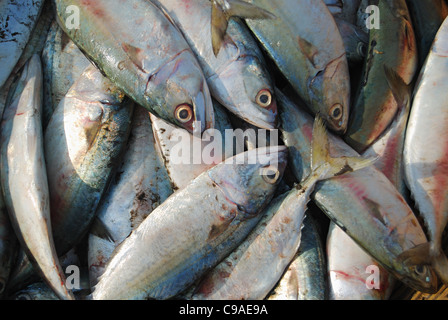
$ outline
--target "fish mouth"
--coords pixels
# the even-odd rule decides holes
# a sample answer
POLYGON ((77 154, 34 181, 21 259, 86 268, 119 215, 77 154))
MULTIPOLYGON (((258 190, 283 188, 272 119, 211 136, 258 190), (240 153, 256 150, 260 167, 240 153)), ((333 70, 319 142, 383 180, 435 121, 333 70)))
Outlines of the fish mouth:
POLYGON ((214 128, 214 112, 213 105, 210 94, 206 93, 207 86, 204 83, 201 88, 196 95, 192 100, 193 107, 195 120, 192 126, 193 135, 197 136, 201 136, 205 130, 214 128))

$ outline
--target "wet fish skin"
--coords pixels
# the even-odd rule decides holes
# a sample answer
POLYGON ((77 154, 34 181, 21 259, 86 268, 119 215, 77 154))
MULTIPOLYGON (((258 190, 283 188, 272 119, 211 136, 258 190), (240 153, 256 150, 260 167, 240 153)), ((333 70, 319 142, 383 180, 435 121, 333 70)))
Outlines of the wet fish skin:
POLYGON ((355 25, 338 18, 334 18, 337 24, 343 40, 347 55, 347 59, 350 65, 358 64, 364 61, 367 52, 368 40, 368 34, 366 33, 355 25))
POLYGON ((332 14, 335 18, 343 20, 351 24, 356 24, 357 13, 358 9, 359 9, 361 0, 323 0, 332 14))
POLYGON ((151 2, 147 0, 105 1, 85 1, 81 3, 73 0, 56 0, 57 20, 64 31, 88 57, 106 76, 138 104, 146 108, 151 112, 169 122, 193 132, 202 132, 207 128, 213 127, 214 122, 212 104, 209 89, 199 63, 180 32, 163 13, 151 2), (69 17, 66 10, 69 5, 79 6, 80 12, 79 29, 69 28, 65 22, 69 17), (177 112, 188 109, 188 117, 185 113, 177 112), (200 127, 195 125, 195 121, 200 122, 200 127))
POLYGON ((403 80, 407 84, 411 83, 417 70, 418 56, 416 41, 412 22, 405 0, 395 1, 379 1, 378 6, 381 17, 379 30, 374 28, 369 31, 369 43, 366 57, 363 65, 362 76, 355 95, 347 131, 344 138, 347 143, 359 153, 364 152, 386 129, 392 121, 397 111, 398 107, 386 78, 385 67, 393 69, 403 80))
POLYGON ((313 125, 312 170, 310 175, 290 191, 273 200, 260 221, 247 237, 242 244, 217 266, 206 275, 191 299, 226 300, 257 300, 264 299, 279 280, 299 249, 302 224, 308 202, 317 182, 328 179, 340 174, 340 170, 344 165, 349 165, 355 170, 371 165, 372 161, 360 157, 347 159, 333 158, 329 155, 325 126, 322 120, 317 117, 313 125))
POLYGON ((326 274, 327 264, 327 260, 320 234, 318 230, 317 222, 313 216, 314 212, 308 212, 304 219, 302 224, 300 245, 297 253, 272 293, 268 298, 270 300, 328 300, 327 278, 326 274))
POLYGON ((330 297, 331 300, 386 300, 390 298, 393 289, 396 282, 395 278, 383 268, 367 253, 360 247, 340 228, 335 223, 331 222, 327 240, 328 266, 330 297), (379 272, 376 276, 374 281, 380 281, 372 284, 371 270, 379 272), (372 287, 368 287, 369 279, 372 287))
POLYGON ((23 1, 7 0, 0 3, 0 29, 2 29, 2 33, 0 39, 0 51, 2 54, 0 57, 0 64, 2 67, 0 71, 0 88, 4 85, 18 61, 29 40, 31 34, 41 13, 44 2, 43 0, 31 1, 23 1))
POLYGON ((415 30, 419 55, 419 67, 423 66, 436 35, 444 20, 448 15, 448 4, 443 0, 408 0, 407 2, 409 9, 415 28, 415 30))
POLYGON ((232 18, 228 23, 225 36, 218 55, 215 55, 212 45, 210 41, 213 21, 211 16, 212 4, 209 0, 186 1, 176 0, 151 0, 169 15, 180 29, 196 56, 204 72, 212 96, 231 112, 246 121, 258 127, 265 129, 274 129, 277 125, 277 112, 275 98, 273 94, 273 81, 265 66, 266 62, 256 41, 242 21, 237 18, 232 18))
POLYGON ((406 182, 416 206, 426 225, 430 244, 430 255, 425 258, 430 260, 443 283, 448 283, 448 260, 442 250, 442 234, 448 220, 448 203, 446 193, 448 183, 447 176, 447 149, 446 136, 448 116, 446 109, 446 81, 443 75, 447 70, 447 61, 448 49, 446 45, 446 39, 448 39, 448 22, 446 18, 437 34, 427 59, 421 71, 414 90, 414 97, 408 123, 403 154, 406 182))
POLYGON ((88 255, 89 277, 92 288, 102 273, 115 248, 128 237, 131 232, 159 205, 164 202, 173 191, 168 174, 163 162, 162 156, 155 146, 156 142, 153 133, 149 113, 142 106, 136 106, 133 116, 132 129, 123 160, 115 178, 97 211, 97 221, 91 229, 88 241, 88 255), (96 223, 100 223, 107 231, 106 236, 97 232, 96 223))
POLYGON ((83 72, 91 63, 73 42, 68 37, 64 31, 59 26, 54 19, 48 32, 44 47, 41 55, 44 74, 44 95, 43 128, 47 126, 52 114, 75 81, 80 77, 83 72))
POLYGON ((328 127, 339 134, 343 134, 346 130, 350 108, 350 78, 347 59, 343 41, 333 18, 323 1, 293 0, 282 1, 260 0, 251 0, 249 2, 273 14, 277 19, 259 20, 244 19, 252 32, 283 74, 313 113, 318 113, 326 120, 328 127), (320 26, 319 33, 315 32, 315 24, 320 26), (297 12, 301 12, 301 19, 297 19, 297 12))
POLYGON ((259 171, 271 170, 269 164, 277 167, 276 177, 280 178, 286 165, 286 155, 284 146, 254 150, 240 154, 225 163, 221 163, 199 176, 186 187, 176 192, 148 216, 140 225, 122 244, 117 250, 107 266, 104 273, 95 287, 92 296, 93 300, 112 299, 167 299, 180 293, 226 256, 238 245, 261 218, 259 213, 271 199, 275 189, 275 181, 266 182, 259 171), (255 162, 257 154, 267 158, 255 162), (198 194, 204 195, 198 198, 198 194))
MULTIPOLYGON (((405 200, 388 178, 373 166, 318 183, 315 190, 311 197, 314 202, 323 212, 390 272, 397 278, 411 287, 423 292, 435 292, 437 284, 437 278, 431 266, 427 263, 409 261, 405 263, 397 258, 405 252, 410 252, 418 244, 428 244, 427 238, 414 213, 405 200)), ((289 149, 289 162, 293 175, 299 180, 309 174, 310 166, 311 117, 298 106, 288 99, 281 92, 277 92, 282 124, 282 137, 285 144, 289 149)), ((330 134, 331 154, 353 156, 358 154, 340 139, 330 134)))
POLYGON ((80 241, 95 217, 97 206, 109 184, 115 171, 120 163, 130 131, 134 104, 94 66, 90 65, 74 84, 55 110, 45 132, 45 153, 50 195, 50 201, 55 243, 59 255, 64 254, 80 241))
POLYGON ((21 245, 42 277, 55 292, 60 299, 73 300, 73 294, 65 287, 65 276, 62 270, 56 253, 51 224, 49 194, 45 164, 43 140, 43 133, 41 121, 42 97, 42 69, 39 55, 33 55, 24 67, 21 76, 7 105, 2 119, 1 160, 2 187, 6 206, 13 227, 21 245))

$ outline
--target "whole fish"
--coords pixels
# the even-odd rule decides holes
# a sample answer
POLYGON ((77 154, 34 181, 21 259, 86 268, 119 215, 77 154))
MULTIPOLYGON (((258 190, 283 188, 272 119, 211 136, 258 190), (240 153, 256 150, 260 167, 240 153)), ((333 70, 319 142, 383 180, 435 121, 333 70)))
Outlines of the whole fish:
POLYGON ((286 163, 287 156, 285 147, 272 147, 255 149, 228 159, 200 175, 187 186, 172 195, 149 215, 140 225, 117 249, 92 293, 92 298, 96 300, 139 299, 169 299, 186 289, 235 249, 261 218, 260 212, 271 200, 277 184, 281 179, 286 163))
POLYGON ((131 133, 122 163, 117 170, 117 175, 114 180, 97 211, 97 219, 90 231, 88 242, 88 254, 89 276, 91 286, 95 285, 113 251, 154 209, 166 200, 173 191, 162 157, 155 144, 149 113, 142 106, 136 106, 133 116, 132 129, 131 133), (101 231, 102 229, 108 230, 104 235, 101 231), (97 222, 103 226, 98 228, 97 222))
MULTIPOLYGON (((420 244, 427 244, 427 238, 414 213, 403 197, 385 175, 373 166, 320 182, 316 186, 315 192, 311 196, 314 203, 333 221, 394 276, 407 285, 420 291, 433 292, 437 285, 437 278, 430 264, 398 259, 401 255, 420 244)), ((279 91, 277 93, 282 125, 281 129, 283 141, 288 148, 290 157, 289 162, 291 171, 299 182, 310 173, 312 118, 279 91)), ((357 156, 357 153, 339 138, 333 135, 329 135, 331 155, 357 156)))
POLYGON ((134 104, 94 66, 90 65, 72 86, 53 114, 45 132, 45 154, 48 176, 52 222, 56 247, 59 255, 64 254, 80 241, 94 219, 97 207, 119 164, 129 135, 134 104))
POLYGON ((74 43, 59 26, 57 22, 53 21, 49 30, 43 50, 42 55, 42 60, 44 80, 44 111, 43 126, 46 127, 51 118, 52 114, 59 104, 62 99, 67 93, 73 84, 90 64, 90 62, 74 43))
POLYGON ((181 33, 165 14, 148 0, 102 0, 94 1, 56 0, 57 20, 64 31, 89 58, 114 83, 138 104, 165 120, 190 131, 202 132, 214 124, 212 103, 207 83, 199 63, 181 33), (72 17, 71 5, 78 9, 80 23, 74 27, 69 23, 72 17))
POLYGON ((28 254, 32 263, 60 299, 74 300, 73 294, 65 287, 65 276, 60 265, 53 240, 50 212, 50 200, 45 163, 43 140, 43 134, 41 118, 42 104, 42 68, 39 56, 35 54, 25 66, 11 98, 7 105, 2 119, 1 142, 1 180, 6 206, 13 227, 23 248, 28 254))
POLYGON ((346 142, 359 153, 364 152, 383 133, 393 120, 399 108, 387 81, 386 68, 394 70, 403 80, 406 84, 410 84, 413 79, 417 69, 418 55, 413 26, 405 0, 385 0, 373 2, 378 4, 378 11, 380 15, 379 29, 373 28, 369 31, 369 43, 366 57, 363 66, 362 76, 353 102, 347 131, 344 137, 346 142))
POLYGON ((298 251, 290 264, 277 285, 269 296, 268 300, 328 300, 327 277, 327 259, 320 233, 318 230, 318 222, 313 216, 314 212, 308 212, 304 219, 302 224, 300 244, 298 251))
POLYGON ((150 0, 167 13, 179 28, 198 59, 208 83, 211 95, 233 114, 258 127, 266 129, 274 129, 277 125, 277 111, 275 99, 273 95, 274 88, 272 79, 265 66, 266 62, 256 41, 242 21, 235 18, 230 20, 226 29, 226 34, 220 47, 219 54, 215 55, 211 41, 212 33, 212 24, 213 20, 210 12, 216 12, 212 8, 212 3, 208 0, 183 1, 179 0, 150 0))
POLYGON ((319 113, 326 121, 328 127, 338 133, 342 133, 346 131, 350 107, 350 80, 348 64, 343 41, 334 19, 323 1, 299 0, 250 0, 249 2, 273 14, 275 19, 254 20, 249 18, 245 20, 250 29, 279 69, 314 114, 319 113), (320 27, 316 33, 316 25, 320 27))
POLYGON ((408 123, 404 148, 404 161, 406 181, 416 206, 426 225, 430 243, 430 254, 425 256, 428 248, 421 248, 420 259, 427 259, 431 260, 435 269, 443 283, 448 283, 448 260, 442 250, 442 235, 448 220, 448 199, 447 195, 448 185, 448 144, 447 137, 448 110, 446 107, 447 87, 444 75, 448 68, 447 60, 448 52, 448 19, 445 19, 436 36, 435 40, 424 66, 421 71, 415 88, 414 97, 408 123))
POLYGON ((368 254, 360 247, 340 228, 336 224, 332 222, 328 233, 327 244, 328 269, 329 287, 330 292, 329 297, 332 300, 386 300, 390 298, 394 286, 395 280, 393 276, 389 273, 368 254))
POLYGON ((4 85, 18 61, 30 38, 32 32, 41 13, 44 2, 43 0, 27 1, 3 0, 0 4, 0 65, 2 66, 0 70, 0 88, 4 85))
POLYGON ((443 0, 408 0, 407 2, 412 19, 414 24, 419 54, 419 66, 423 65, 431 48, 433 42, 438 31, 444 20, 448 15, 448 4, 443 0))
POLYGON ((202 136, 192 135, 187 131, 179 128, 153 115, 150 115, 155 140, 155 144, 161 155, 171 183, 174 190, 182 189, 198 176, 222 161, 234 155, 232 150, 226 149, 226 130, 232 130, 232 126, 222 106, 214 101, 215 123, 215 128, 207 130, 202 136))

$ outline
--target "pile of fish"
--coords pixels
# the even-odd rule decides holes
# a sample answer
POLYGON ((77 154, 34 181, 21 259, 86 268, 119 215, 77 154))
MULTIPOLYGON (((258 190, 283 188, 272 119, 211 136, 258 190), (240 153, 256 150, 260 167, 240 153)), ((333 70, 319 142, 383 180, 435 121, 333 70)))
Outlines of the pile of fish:
POLYGON ((0 298, 5 299, 124 300, 128 299, 237 300, 299 300, 390 299, 397 286, 432 294, 448 281, 448 257, 444 254, 445 228, 448 221, 448 89, 448 5, 442 0, 7 0, 0 0, 0 184, 0 298), (226 132, 245 133, 241 149, 230 142, 226 132))

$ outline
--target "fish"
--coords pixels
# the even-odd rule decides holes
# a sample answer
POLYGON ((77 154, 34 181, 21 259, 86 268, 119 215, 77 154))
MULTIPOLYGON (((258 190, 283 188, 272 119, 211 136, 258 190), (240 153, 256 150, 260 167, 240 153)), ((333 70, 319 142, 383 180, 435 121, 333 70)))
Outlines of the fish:
MULTIPOLYGON (((448 220, 448 203, 446 193, 448 182, 448 165, 446 136, 448 116, 445 103, 446 91, 445 79, 443 75, 447 69, 447 63, 448 48, 446 44, 448 37, 448 19, 446 18, 438 31, 427 59, 419 75, 414 91, 414 96, 408 122, 403 153, 406 183, 420 215, 423 219, 428 233, 429 241, 429 256, 423 244, 414 251, 421 251, 419 259, 430 260, 440 279, 444 284, 448 283, 448 260, 443 252, 442 243, 442 234, 448 220)), ((413 259, 404 254, 403 259, 413 259)))
POLYGON ((387 0, 378 2, 378 9, 381 17, 379 29, 372 28, 369 32, 369 43, 366 57, 363 64, 361 78, 354 95, 347 131, 344 136, 346 143, 359 153, 364 152, 385 131, 392 121, 398 110, 397 103, 389 86, 386 77, 385 68, 389 68, 395 71, 403 80, 407 84, 411 84, 417 71, 418 59, 418 54, 413 25, 405 0, 394 1, 387 0))
POLYGON ((116 250, 106 267, 104 272, 89 298, 94 300, 169 299, 181 293, 217 264, 227 255, 234 250, 261 218, 260 213, 270 201, 284 171, 287 156, 285 146, 260 148, 239 154, 217 165, 200 175, 184 188, 174 193, 151 213, 116 250))
POLYGON ((324 246, 319 229, 318 221, 314 216, 315 212, 311 212, 308 208, 308 212, 304 218, 302 224, 300 244, 299 248, 296 254, 278 283, 266 299, 271 300, 328 300, 327 265, 327 254, 325 251, 324 246))
POLYGON ((44 97, 43 126, 45 130, 54 111, 73 84, 81 75, 84 71, 91 63, 88 59, 75 44, 58 25, 57 21, 53 20, 47 35, 41 56, 43 68, 44 82, 44 97))
POLYGON ((76 81, 59 104, 52 116, 45 132, 44 145, 50 195, 50 202, 54 237, 58 254, 62 255, 76 245, 87 231, 94 219, 97 207, 115 172, 123 155, 130 132, 134 103, 120 90, 106 78, 101 73, 94 65, 90 65, 76 81))
POLYGON ((271 13, 261 8, 247 2, 238 0, 211 0, 212 4, 212 13, 211 36, 213 51, 216 57, 217 56, 222 47, 228 28, 231 18, 242 17, 254 19, 272 19, 276 17, 271 13))
POLYGON ((44 301, 59 300, 58 296, 43 282, 36 282, 19 291, 8 298, 10 300, 37 300, 44 301))
POLYGON ((224 109, 218 102, 214 101, 215 127, 204 132, 202 136, 193 135, 187 131, 179 128, 151 114, 150 118, 155 140, 155 146, 162 156, 162 160, 172 186, 175 191, 184 188, 199 175, 228 158, 234 156, 234 149, 229 150, 226 146, 226 130, 233 130, 231 123, 224 109))
POLYGON ((109 0, 93 1, 55 0, 58 23, 64 31, 88 58, 119 88, 136 103, 164 120, 193 132, 201 133, 214 125, 213 109, 209 89, 203 72, 194 54, 180 31, 163 12, 148 0, 109 0), (79 28, 74 28, 66 22, 71 19, 70 5, 79 9, 79 28))
MULTIPOLYGON (((274 88, 273 80, 266 66, 266 61, 256 41, 242 20, 234 17, 228 22, 224 19, 219 21, 226 21, 226 33, 217 56, 210 40, 212 36, 213 18, 209 12, 215 12, 214 8, 218 1, 200 0, 193 1, 171 0, 151 0, 168 15, 179 28, 195 54, 204 72, 211 95, 223 106, 235 115, 256 126, 268 130, 275 129, 277 125, 277 112, 275 98, 273 94, 274 88)), ((235 3, 244 4, 246 10, 246 3, 241 1, 229 1, 234 5, 235 3)))
POLYGON ((0 53, 0 64, 2 67, 0 71, 0 89, 4 85, 17 63, 30 38, 32 32, 40 16, 44 2, 43 0, 29 1, 25 1, 5 0, 0 3, 0 53))
POLYGON ((356 171, 372 164, 374 160, 361 158, 334 158, 329 155, 327 136, 324 123, 321 118, 317 117, 313 124, 312 160, 311 173, 307 178, 287 193, 273 200, 259 223, 247 237, 244 242, 225 259, 202 279, 200 284, 192 298, 194 300, 260 300, 265 298, 279 280, 299 249, 301 229, 308 202, 317 182, 335 177, 341 173, 344 166, 349 165, 356 171))
POLYGON ((247 1, 273 14, 277 18, 273 19, 254 20, 249 18, 244 20, 270 59, 281 72, 284 77, 305 102, 312 114, 318 114, 326 120, 327 127, 337 133, 342 134, 346 131, 350 107, 350 100, 351 90, 349 68, 343 40, 333 17, 323 1, 293 0, 274 1, 270 0, 252 0, 247 1), (315 32, 315 24, 319 24, 319 32, 315 32), (300 11, 300 20, 296 17, 300 11))
POLYGON ((134 109, 131 133, 123 159, 109 188, 97 210, 96 219, 89 231, 87 252, 88 260, 90 285, 93 287, 102 273, 115 248, 131 234, 132 230, 136 229, 147 216, 173 193, 173 189, 162 156, 157 148, 152 129, 149 112, 144 108, 138 105, 134 109))
POLYGON ((1 158, 1 181, 6 207, 13 227, 22 247, 30 257, 31 262, 59 298, 65 300, 74 300, 74 296, 65 284, 65 276, 60 265, 54 244, 50 213, 50 200, 44 154, 44 137, 41 120, 42 102, 42 66, 38 55, 33 55, 22 71, 21 76, 14 89, 11 98, 7 104, 2 120, 1 131, 1 158))
POLYGON ((339 227, 333 222, 331 222, 326 243, 328 263, 329 295, 329 300, 386 300, 390 298, 396 282, 395 278, 389 273, 365 251, 359 246, 339 227))
MULTIPOLYGON (((404 261, 398 257, 421 244, 428 244, 428 239, 413 210, 389 179, 373 165, 354 172, 350 172, 335 178, 319 182, 311 196, 312 200, 330 220, 334 222, 397 279, 414 289, 430 293, 436 291, 438 278, 430 264, 423 262, 404 261)), ((289 167, 294 177, 300 181, 310 173, 312 118, 305 110, 305 106, 298 105, 279 90, 277 90, 282 125, 281 130, 282 141, 288 147, 289 161, 289 167)), ((330 146, 332 155, 358 156, 359 154, 346 144, 341 137, 329 134, 330 146)))
POLYGON ((448 15, 448 6, 446 2, 442 0, 408 0, 407 2, 412 20, 414 24, 417 42, 417 46, 419 54, 419 69, 422 67, 429 53, 436 35, 443 22, 448 15))

